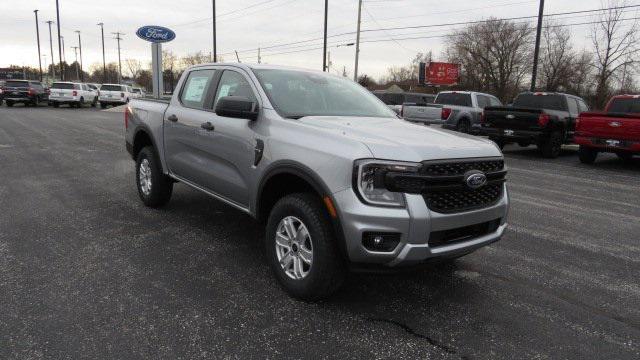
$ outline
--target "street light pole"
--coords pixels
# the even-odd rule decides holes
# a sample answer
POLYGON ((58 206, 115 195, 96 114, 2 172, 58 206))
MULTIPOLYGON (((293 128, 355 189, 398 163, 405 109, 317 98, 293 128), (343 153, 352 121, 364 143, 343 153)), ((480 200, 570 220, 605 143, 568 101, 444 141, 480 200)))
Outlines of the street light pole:
POLYGON ((101 27, 102 45, 103 65, 103 77, 102 81, 103 83, 107 82, 106 73, 106 61, 105 54, 104 35, 104 27, 103 29, 104 24, 102 22, 97 24, 97 25, 101 27))
POLYGON ((84 82, 83 66, 82 55, 81 36, 81 32, 78 30, 74 31, 78 34, 78 44, 80 55, 80 81, 84 82))
POLYGON ((119 70, 118 79, 118 84, 120 84, 122 80, 121 61, 120 40, 122 40, 123 39, 119 36, 124 34, 119 32, 115 32, 111 33, 117 36, 113 39, 116 39, 117 41, 118 53, 118 72, 119 70))
POLYGON ((541 33, 543 17, 544 9, 544 0, 540 0, 538 21, 537 25, 535 46, 534 53, 533 66, 532 73, 531 86, 530 91, 534 93, 536 86, 536 82, 538 62, 540 42, 541 33))
POLYGON ((328 13, 328 0, 325 0, 324 22, 324 35, 323 56, 323 71, 327 71, 327 33, 328 13))
POLYGON ((359 0, 358 10, 357 27, 356 45, 355 54, 354 78, 354 82, 358 82, 358 66, 359 62, 360 40, 361 18, 362 0, 359 0))
POLYGON ((40 10, 34 10, 36 26, 37 38, 38 57, 39 59, 39 76, 41 83, 43 79, 42 66, 42 65, 40 41, 39 31, 38 12, 40 10))
POLYGON ((216 42, 217 38, 216 29, 216 0, 212 0, 212 7, 213 23, 212 27, 213 35, 213 62, 217 62, 217 46, 216 42))
POLYGON ((51 58, 52 78, 55 82, 55 61, 53 49, 52 36, 52 31, 51 26, 53 22, 53 21, 50 20, 45 22, 47 23, 49 28, 50 42, 51 58))
POLYGON ((79 81, 80 77, 78 66, 78 52, 77 54, 78 47, 76 46, 71 46, 72 49, 74 49, 75 56, 75 60, 76 76, 79 81))
POLYGON ((62 48, 60 34, 60 26, 59 5, 59 0, 56 0, 56 6, 57 26, 58 40, 59 52, 60 66, 61 80, 64 81, 65 76, 62 61, 62 48))

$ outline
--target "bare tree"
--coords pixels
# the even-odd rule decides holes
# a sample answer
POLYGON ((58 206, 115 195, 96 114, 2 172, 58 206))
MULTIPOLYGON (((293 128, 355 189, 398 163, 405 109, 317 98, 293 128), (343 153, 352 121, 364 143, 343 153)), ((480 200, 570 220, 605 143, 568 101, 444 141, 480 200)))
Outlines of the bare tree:
POLYGON ((545 27, 542 34, 542 47, 540 63, 540 74, 545 90, 552 91, 557 91, 561 87, 565 88, 573 81, 573 70, 574 54, 571 43, 571 32, 566 28, 558 25, 554 23, 548 22, 545 27))
POLYGON ((134 59, 125 59, 125 65, 129 72, 131 76, 134 80, 138 77, 139 74, 142 69, 142 64, 140 60, 134 59))
POLYGON ((635 59, 639 49, 636 43, 636 37, 638 26, 636 19, 632 23, 624 22, 624 9, 620 8, 625 5, 626 1, 614 0, 609 0, 603 4, 603 9, 598 23, 593 26, 591 36, 594 49, 594 63, 596 75, 596 87, 594 104, 598 109, 603 107, 611 93, 611 80, 617 72, 628 69, 637 63, 635 59))
POLYGON ((593 56, 589 51, 584 50, 578 53, 574 53, 572 56, 573 59, 571 63, 570 79, 565 85, 567 93, 568 92, 586 99, 587 98, 592 98, 593 90, 593 56))
POLYGON ((191 66, 199 64, 206 63, 210 61, 210 57, 208 54, 204 54, 202 51, 200 51, 190 54, 188 54, 180 59, 182 64, 185 68, 191 66))
POLYGON ((532 29, 526 24, 518 24, 512 21, 493 19, 486 22, 472 24, 461 30, 454 31, 449 37, 449 46, 445 52, 450 62, 459 62, 462 66, 461 85, 473 90, 480 90, 490 92, 504 101, 509 100, 518 92, 524 77, 528 72, 531 63, 532 53, 532 29))

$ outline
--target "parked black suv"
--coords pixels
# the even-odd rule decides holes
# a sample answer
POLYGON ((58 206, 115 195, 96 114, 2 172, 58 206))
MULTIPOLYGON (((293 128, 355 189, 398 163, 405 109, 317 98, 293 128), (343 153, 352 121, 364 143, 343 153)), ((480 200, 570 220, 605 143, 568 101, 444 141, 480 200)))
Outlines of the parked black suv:
POLYGON ((3 88, 3 97, 6 105, 10 107, 17 103, 22 103, 26 106, 30 105, 37 106, 42 102, 46 102, 48 99, 48 94, 41 82, 28 80, 7 80, 3 88))
POLYGON ((584 100, 576 96, 562 93, 548 92, 526 92, 518 95, 515 99, 512 106, 502 107, 486 107, 481 118, 481 134, 487 136, 498 144, 501 149, 506 144, 515 142, 522 146, 528 146, 535 143, 544 157, 556 158, 560 153, 562 144, 572 142, 575 130, 575 122, 580 112, 588 111, 589 109, 584 100))

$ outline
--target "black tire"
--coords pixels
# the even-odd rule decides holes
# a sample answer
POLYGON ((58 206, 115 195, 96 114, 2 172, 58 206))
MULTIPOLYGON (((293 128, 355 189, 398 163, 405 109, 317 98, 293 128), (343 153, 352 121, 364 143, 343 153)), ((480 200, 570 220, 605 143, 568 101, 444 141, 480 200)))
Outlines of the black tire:
POLYGON ((6 102, 7 107, 11 107, 15 104, 11 101, 6 101, 6 102))
POLYGON ((145 205, 149 207, 160 207, 164 205, 170 200, 172 193, 173 183, 169 177, 163 174, 159 159, 153 147, 147 146, 140 151, 137 157, 136 164, 136 184, 140 198, 145 205), (146 160, 150 170, 150 178, 151 186, 147 194, 142 188, 140 179, 141 173, 141 164, 146 160))
POLYGON ((277 280, 288 294, 303 301, 316 301, 326 298, 338 290, 344 281, 346 273, 346 268, 338 250, 336 236, 328 214, 320 198, 312 194, 306 193, 296 193, 281 198, 275 205, 269 215, 266 229, 265 242, 267 260, 277 280), (294 279, 288 276, 278 260, 276 245, 276 233, 281 220, 289 216, 293 216, 300 220, 308 230, 312 248, 312 262, 305 277, 301 279, 294 279))
POLYGON ((100 107, 101 109, 105 109, 107 108, 107 104, 103 103, 100 103, 100 107))
POLYGON ((34 106, 35 107, 39 107, 39 98, 36 96, 33 101, 32 101, 30 105, 34 106))
POLYGON ((470 123, 468 119, 460 119, 456 127, 457 132, 468 133, 470 132, 470 123))
POLYGON ((537 145, 543 157, 548 158, 556 158, 560 155, 562 147, 562 133, 557 130, 551 132, 548 138, 542 141, 537 145))
POLYGON ((586 164, 593 164, 598 156, 598 152, 595 150, 591 148, 583 146, 580 146, 579 149, 578 153, 580 162, 586 164))
POLYGON ((97 98, 94 98, 93 102, 91 103, 91 107, 94 107, 95 108, 97 104, 97 98))
POLYGON ((633 156, 633 154, 629 153, 616 153, 617 157, 625 162, 632 162, 633 156))
POLYGON ((53 107, 55 108, 59 108, 60 104, 57 102, 53 102, 53 107))
POLYGON ((82 108, 84 104, 84 99, 82 96, 80 100, 76 105, 78 108, 82 108))
POLYGON ((529 142, 525 142, 522 141, 518 142, 518 145, 521 147, 527 147, 531 145, 529 142))

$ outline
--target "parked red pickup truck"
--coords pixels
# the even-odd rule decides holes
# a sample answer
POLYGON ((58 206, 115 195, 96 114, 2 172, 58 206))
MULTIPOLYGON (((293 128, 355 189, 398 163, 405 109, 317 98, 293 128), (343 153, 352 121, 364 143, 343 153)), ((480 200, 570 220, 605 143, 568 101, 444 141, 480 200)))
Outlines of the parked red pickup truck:
POLYGON ((640 95, 619 95, 612 98, 607 105, 605 112, 586 112, 580 114, 576 123, 576 130, 574 140, 580 146, 579 157, 581 162, 589 164, 594 162, 599 152, 609 152, 616 153, 621 159, 629 160, 635 155, 640 155, 640 95))

